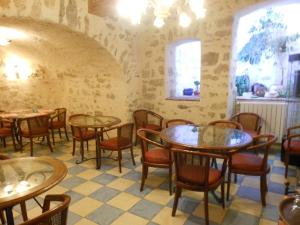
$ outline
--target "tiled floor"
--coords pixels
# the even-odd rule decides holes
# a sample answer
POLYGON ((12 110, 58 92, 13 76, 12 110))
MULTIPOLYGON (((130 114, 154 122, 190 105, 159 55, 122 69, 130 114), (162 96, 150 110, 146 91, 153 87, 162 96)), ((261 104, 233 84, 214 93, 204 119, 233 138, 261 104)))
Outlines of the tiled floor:
MULTIPOLYGON (((141 171, 139 148, 135 149, 135 158, 137 165, 133 167, 129 153, 124 152, 122 165, 123 171, 121 175, 118 170, 117 162, 111 159, 103 159, 101 170, 95 170, 95 160, 86 161, 78 166, 75 162, 79 155, 72 157, 72 143, 57 139, 53 154, 46 146, 34 145, 34 156, 50 155, 65 162, 68 169, 68 176, 59 184, 47 193, 65 193, 71 196, 72 200, 69 209, 68 224, 83 225, 99 224, 104 225, 141 225, 146 224, 179 225, 183 224, 187 225, 204 224, 203 193, 184 191, 175 217, 170 216, 174 198, 168 194, 167 171, 163 169, 150 169, 144 192, 139 191, 141 171)), ((269 162, 272 166, 272 172, 268 177, 269 191, 267 195, 267 206, 263 208, 260 202, 259 179, 255 177, 247 177, 239 176, 237 184, 233 184, 231 189, 232 201, 226 203, 226 207, 224 210, 211 195, 210 197, 209 210, 211 224, 236 225, 276 225, 278 217, 277 206, 283 196, 284 188, 284 168, 279 158, 279 154, 275 152, 269 158, 269 162)), ((1 152, 9 154, 13 157, 29 156, 29 146, 27 145, 23 153, 14 153, 11 147, 1 148, 1 152)), ((29 218, 40 214, 40 209, 34 201, 27 201, 29 218)), ((290 167, 289 174, 289 180, 295 184, 295 168, 290 167)), ((21 220, 19 207, 15 207, 14 213, 17 223, 21 220)), ((95 146, 91 144, 87 157, 94 157, 94 150, 95 146)), ((42 201, 44 194, 37 199, 42 201)))

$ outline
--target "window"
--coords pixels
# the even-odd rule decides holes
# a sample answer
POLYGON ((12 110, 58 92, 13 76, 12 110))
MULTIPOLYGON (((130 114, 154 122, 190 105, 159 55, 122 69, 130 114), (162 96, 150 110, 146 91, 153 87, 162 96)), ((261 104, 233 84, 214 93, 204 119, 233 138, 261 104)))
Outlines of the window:
POLYGON ((290 84, 288 61, 289 55, 299 53, 300 47, 300 28, 298 24, 299 19, 300 3, 296 4, 281 4, 270 7, 261 8, 239 18, 238 22, 235 54, 235 71, 237 94, 239 96, 255 98, 260 97, 271 98, 278 97, 283 98, 287 97, 288 91, 290 84))
POLYGON ((168 67, 167 76, 167 98, 172 99, 183 99, 198 100, 200 95, 200 84, 201 62, 201 44, 199 40, 186 40, 174 43, 168 46, 167 51, 167 69, 168 67))

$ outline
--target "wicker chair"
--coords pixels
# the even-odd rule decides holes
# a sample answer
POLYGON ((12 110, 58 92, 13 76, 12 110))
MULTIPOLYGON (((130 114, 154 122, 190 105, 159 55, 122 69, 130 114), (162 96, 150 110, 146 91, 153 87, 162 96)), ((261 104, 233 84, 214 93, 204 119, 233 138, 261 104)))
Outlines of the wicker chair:
MULTIPOLYGON (((25 201, 22 201, 20 204, 21 210, 23 221, 27 221, 28 219, 26 207, 26 205, 25 201)), ((6 220, 4 214, 4 209, 1 209, 0 207, 0 220, 2 224, 6 224, 6 220)), ((0 155, 0 160, 5 160, 9 159, 9 157, 5 155, 1 154, 0 155)))
POLYGON ((250 135, 254 138, 255 136, 259 135, 261 130, 262 124, 262 119, 259 115, 254 113, 242 112, 243 113, 239 113, 232 116, 230 120, 237 122, 241 124, 243 128, 243 131, 247 132, 250 135))
MULTIPOLYGON (((141 128, 143 128, 156 131, 161 131, 162 129, 162 127, 163 117, 159 115, 154 112, 147 110, 141 109, 133 112, 133 116, 135 124, 135 127, 136 131, 141 128)), ((135 145, 137 145, 138 137, 138 135, 136 135, 135 138, 135 145)))
POLYGON ((173 205, 172 216, 176 216, 175 215, 177 208, 179 198, 181 197, 182 189, 185 189, 193 191, 204 192, 204 197, 205 219, 206 225, 210 224, 209 223, 208 200, 208 192, 217 189, 221 184, 221 189, 222 205, 225 209, 224 194, 224 184, 227 161, 227 157, 221 155, 211 154, 203 152, 199 152, 195 150, 189 150, 177 149, 171 148, 174 156, 175 167, 176 189, 174 201, 173 205), (223 162, 221 170, 211 168, 210 165, 212 159, 218 159, 223 159, 223 162), (195 163, 195 158, 199 158, 198 163, 195 163))
POLYGON ((60 195, 48 195, 45 197, 42 212, 43 213, 39 216, 29 220, 21 224, 22 225, 66 225, 67 223, 68 208, 70 203, 70 198, 68 195, 62 194, 60 195), (50 209, 50 206, 51 202, 60 202, 59 204, 54 207, 54 208, 50 209))
POLYGON ((133 133, 133 128, 134 124, 132 123, 128 123, 119 126, 104 130, 103 132, 106 132, 116 130, 117 132, 117 136, 106 140, 101 141, 102 137, 102 132, 98 133, 97 136, 97 168, 99 169, 101 165, 101 150, 105 150, 116 151, 118 152, 119 170, 121 174, 122 172, 121 164, 122 156, 122 151, 126 149, 130 149, 133 165, 135 165, 135 162, 133 152, 133 145, 132 141, 133 133))
POLYGON ((11 137, 13 142, 14 150, 17 151, 15 137, 13 122, 9 120, 3 119, 0 118, 0 138, 2 141, 4 147, 6 147, 6 139, 7 137, 11 137), (8 125, 9 124, 11 125, 8 125))
MULTIPOLYGON (((87 147, 87 151, 89 147, 88 142, 90 140, 96 140, 96 132, 93 128, 93 130, 86 128, 79 127, 77 126, 71 126, 73 141, 73 149, 72 153, 73 157, 75 155, 76 141, 80 142, 80 150, 82 161, 84 158, 84 142, 86 142, 87 147)), ((73 118, 79 116, 89 116, 86 114, 74 114, 69 117, 69 121, 73 118)))
POLYGON ((247 175, 254 176, 260 176, 260 185, 261 197, 262 205, 265 206, 266 204, 265 196, 267 191, 267 175, 270 171, 270 167, 268 164, 268 160, 269 150, 276 140, 276 136, 269 134, 255 136, 254 140, 256 144, 247 148, 248 152, 254 151, 258 149, 263 151, 263 158, 255 154, 247 153, 237 153, 232 156, 229 160, 228 180, 227 193, 227 199, 229 199, 230 187, 231 173, 247 175))
POLYGON ((65 134, 67 141, 69 141, 68 134, 67 135, 66 120, 66 108, 58 108, 56 109, 55 110, 55 115, 50 118, 50 122, 49 127, 51 129, 53 145, 55 144, 54 134, 54 130, 57 129, 58 129, 60 138, 61 138, 61 129, 64 129, 65 133, 65 134))
POLYGON ((288 173, 288 168, 290 155, 300 155, 300 125, 292 127, 291 127, 287 129, 287 138, 283 143, 283 148, 285 151, 285 177, 287 177, 288 173))
POLYGON ((230 128, 234 129, 243 130, 243 128, 241 124, 240 123, 228 120, 214 120, 216 121, 212 121, 207 124, 209 125, 216 126, 226 128, 230 128))
POLYGON ((142 179, 141 184, 140 191, 143 191, 145 180, 147 178, 148 172, 148 167, 165 168, 169 170, 169 188, 170 196, 172 193, 172 166, 173 162, 171 154, 171 151, 161 144, 146 137, 149 135, 152 135, 157 137, 159 136, 159 132, 147 129, 142 128, 137 131, 137 135, 141 138, 142 143, 141 144, 142 155, 141 159, 142 165, 142 179), (152 148, 149 147, 151 146, 152 148))
POLYGON ((166 128, 178 125, 183 125, 194 124, 193 122, 188 120, 182 119, 170 119, 172 120, 168 120, 166 123, 166 128))
POLYGON ((43 115, 41 116, 31 117, 18 120, 18 126, 20 133, 20 137, 21 151, 23 150, 22 139, 22 137, 29 138, 30 140, 31 156, 33 156, 33 138, 42 137, 46 137, 48 146, 51 152, 53 152, 53 151, 50 140, 49 133, 49 118, 51 118, 47 115, 43 115))

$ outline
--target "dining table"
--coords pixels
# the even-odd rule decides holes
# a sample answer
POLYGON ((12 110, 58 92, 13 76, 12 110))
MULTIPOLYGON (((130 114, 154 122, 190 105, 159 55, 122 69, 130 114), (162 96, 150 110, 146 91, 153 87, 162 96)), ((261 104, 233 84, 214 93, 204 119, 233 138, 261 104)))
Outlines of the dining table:
POLYGON ((15 205, 35 197, 49 190, 63 180, 67 173, 67 167, 62 161, 49 157, 43 156, 41 157, 29 157, 8 159, 0 161, 0 210, 5 210, 7 222, 8 225, 14 225, 14 221, 12 209, 15 205))
MULTIPOLYGON (((100 134, 100 138, 103 139, 103 132, 105 128, 108 128, 116 125, 122 122, 119 118, 113 116, 95 115, 90 115, 78 114, 80 115, 72 116, 69 120, 69 125, 72 126, 81 128, 86 129, 94 129, 97 134, 97 131, 99 136, 100 134)), ((81 160, 77 160, 76 163, 79 164, 85 161, 92 159, 96 159, 97 169, 99 166, 99 161, 97 156, 94 158, 82 158, 81 160)))
POLYGON ((189 148, 196 149, 200 151, 209 151, 215 153, 227 154, 228 152, 234 149, 241 149, 251 144, 253 140, 251 136, 247 133, 243 131, 235 129, 216 126, 210 125, 203 126, 197 125, 179 125, 163 129, 160 133, 160 138, 166 142, 172 145, 178 145, 189 148))

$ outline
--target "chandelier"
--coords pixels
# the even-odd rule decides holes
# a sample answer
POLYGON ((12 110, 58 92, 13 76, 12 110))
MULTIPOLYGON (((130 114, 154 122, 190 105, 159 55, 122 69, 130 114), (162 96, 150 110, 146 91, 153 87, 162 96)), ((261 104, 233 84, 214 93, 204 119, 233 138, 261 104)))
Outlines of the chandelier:
POLYGON ((193 18, 197 20, 204 17, 206 10, 203 6, 204 4, 204 0, 118 0, 117 5, 117 10, 121 16, 130 20, 133 25, 140 24, 142 16, 146 14, 148 11, 152 11, 154 15, 154 20, 153 25, 159 28, 163 27, 167 19, 174 19, 175 16, 179 16, 178 22, 181 27, 188 27, 192 21, 193 18))

